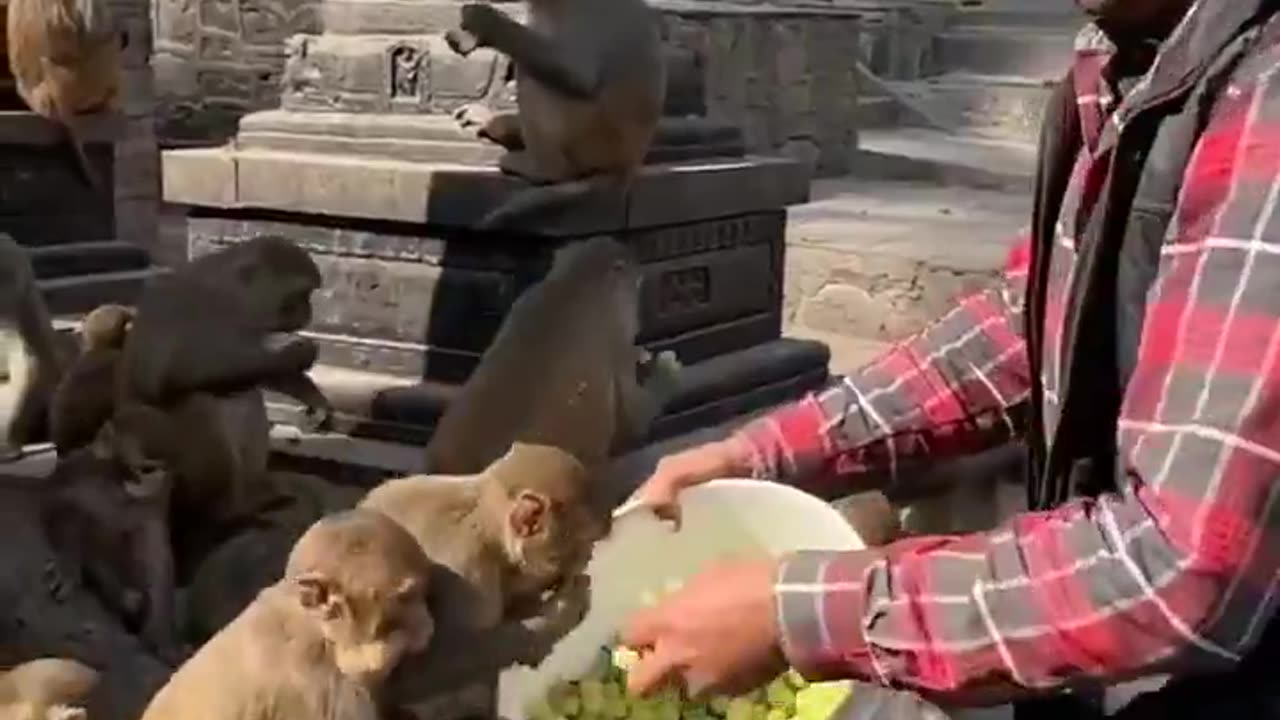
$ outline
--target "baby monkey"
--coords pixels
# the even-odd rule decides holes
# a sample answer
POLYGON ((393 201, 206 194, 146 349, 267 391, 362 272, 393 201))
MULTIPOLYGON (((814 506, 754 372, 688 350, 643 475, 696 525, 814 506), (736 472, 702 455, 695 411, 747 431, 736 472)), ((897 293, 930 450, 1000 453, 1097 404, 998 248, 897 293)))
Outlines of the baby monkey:
POLYGON ((79 331, 80 351, 68 367, 53 394, 49 416, 50 432, 58 454, 63 455, 91 443, 113 412, 116 377, 120 355, 134 316, 133 308, 116 304, 106 304, 96 308, 84 317, 79 331))
POLYGON ((148 706, 142 720, 377 720, 378 698, 383 682, 405 654, 423 651, 430 642, 435 628, 425 600, 429 574, 428 561, 412 537, 394 521, 373 510, 355 509, 328 516, 314 523, 292 547, 283 578, 263 591, 235 620, 219 632, 173 675, 148 706))
POLYGON ((0 675, 0 717, 4 720, 83 720, 88 716, 81 705, 99 681, 99 674, 91 668, 74 660, 58 658, 42 658, 22 663, 0 675))

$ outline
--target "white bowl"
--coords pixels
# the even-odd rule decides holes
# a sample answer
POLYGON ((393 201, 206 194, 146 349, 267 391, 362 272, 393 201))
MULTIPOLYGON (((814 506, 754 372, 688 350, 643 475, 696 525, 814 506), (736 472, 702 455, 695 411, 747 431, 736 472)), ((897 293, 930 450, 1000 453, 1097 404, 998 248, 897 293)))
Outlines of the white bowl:
POLYGON ((709 563, 730 556, 783 553, 796 550, 855 550, 865 547, 859 536, 838 512, 822 500, 786 485, 754 480, 722 479, 693 488, 680 495, 683 523, 679 533, 647 512, 630 512, 616 519, 611 536, 597 546, 587 571, 591 578, 591 608, 583 622, 562 639, 538 668, 514 667, 502 673, 499 683, 499 715, 510 720, 526 720, 526 708, 539 699, 558 681, 576 679, 591 671, 602 646, 612 645, 620 628, 649 594, 658 594, 692 576, 709 563))

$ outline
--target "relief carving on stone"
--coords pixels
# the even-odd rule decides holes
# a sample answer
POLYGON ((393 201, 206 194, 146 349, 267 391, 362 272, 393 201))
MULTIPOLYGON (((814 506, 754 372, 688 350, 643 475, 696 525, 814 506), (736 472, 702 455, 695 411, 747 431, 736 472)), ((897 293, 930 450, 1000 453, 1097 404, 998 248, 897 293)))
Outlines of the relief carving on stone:
POLYGON ((282 76, 283 89, 286 95, 293 94, 304 95, 317 91, 321 80, 321 72, 309 58, 310 35, 294 35, 285 40, 286 61, 282 76))
MULTIPOLYGON (((389 52, 389 93, 392 101, 417 101, 424 78, 419 77, 430 70, 423 67, 426 55, 410 45, 394 45, 389 52)), ((429 79, 425 84, 429 85, 429 79)))

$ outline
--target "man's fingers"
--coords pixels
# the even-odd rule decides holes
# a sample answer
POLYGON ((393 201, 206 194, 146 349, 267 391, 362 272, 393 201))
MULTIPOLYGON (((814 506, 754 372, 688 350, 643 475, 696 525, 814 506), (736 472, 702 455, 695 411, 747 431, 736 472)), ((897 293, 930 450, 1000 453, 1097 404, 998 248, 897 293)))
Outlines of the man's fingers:
POLYGON ((681 668, 677 658, 669 649, 668 645, 660 643, 650 652, 641 654, 641 658, 627 675, 627 689, 631 695, 643 697, 660 688, 670 681, 678 679, 681 668))
POLYGON ((654 647, 665 623, 661 606, 658 607, 645 608, 638 611, 632 616, 623 631, 621 638, 621 642, 624 646, 640 650, 654 647))

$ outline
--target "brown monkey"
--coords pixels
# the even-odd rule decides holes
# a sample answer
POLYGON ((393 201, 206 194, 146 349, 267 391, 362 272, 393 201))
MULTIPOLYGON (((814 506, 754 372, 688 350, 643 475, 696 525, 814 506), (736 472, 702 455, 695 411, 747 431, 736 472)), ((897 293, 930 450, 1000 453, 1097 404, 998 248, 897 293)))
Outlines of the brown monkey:
POLYGON ((585 569, 593 544, 608 528, 589 508, 586 496, 587 469, 570 455, 555 447, 516 443, 509 452, 480 474, 469 476, 415 476, 387 481, 370 492, 359 506, 378 510, 405 526, 436 565, 432 581, 431 608, 440 632, 427 653, 406 660, 391 687, 390 698, 394 703, 416 705, 427 702, 426 717, 455 718, 471 710, 459 695, 476 682, 514 663, 533 665, 542 660, 554 643, 580 621, 589 603, 585 569))
POLYGON ((37 285, 33 268, 24 250, 9 235, 0 234, 0 343, 7 355, 7 383, 0 388, 0 461, 16 459, 21 456, 24 445, 42 440, 47 430, 47 414, 51 396, 63 372, 64 362, 46 304, 37 285))
POLYGON ((317 348, 311 340, 286 334, 305 328, 311 318, 310 295, 321 284, 319 270, 307 252, 283 237, 261 236, 199 258, 151 285, 141 296, 121 354, 116 405, 142 404, 168 412, 172 426, 183 428, 179 444, 170 455, 175 483, 171 500, 179 560, 201 553, 216 538, 203 535, 251 514, 274 495, 266 472, 269 427, 261 388, 273 389, 297 398, 307 406, 316 427, 326 423, 331 406, 306 373, 316 360, 317 348))
POLYGON ((53 394, 49 416, 50 434, 60 456, 90 443, 113 411, 116 386, 116 374, 123 345, 133 318, 133 309, 122 305, 108 304, 97 307, 84 317, 80 328, 80 353, 70 364, 53 394))
POLYGON ((175 606, 175 576, 168 521, 168 495, 172 483, 165 454, 174 445, 173 432, 166 415, 139 405, 119 411, 99 432, 92 444, 60 457, 48 481, 53 492, 43 507, 44 525, 55 550, 71 572, 81 577, 108 609, 139 633, 154 652, 165 660, 176 661, 186 653, 178 639, 175 606))
POLYGON ((56 658, 42 658, 23 663, 0 674, 0 717, 4 720, 83 720, 88 716, 80 706, 100 680, 97 671, 75 660, 56 658))
POLYGON ((500 163, 503 170, 536 184, 517 193, 479 222, 478 228, 510 228, 527 222, 539 213, 562 210, 596 192, 616 188, 626 201, 633 174, 641 167, 655 134, 665 100, 666 70, 656 13, 642 0, 529 0, 528 26, 520 24, 485 2, 462 5, 460 27, 445 34, 452 49, 465 56, 478 47, 489 47, 510 57, 516 71, 518 124, 507 114, 491 115, 480 106, 463 107, 458 116, 465 127, 478 127, 478 134, 509 149, 500 163))
POLYGON ((318 520, 298 541, 289 556, 283 578, 263 591, 235 620, 217 634, 171 677, 144 712, 143 720, 377 720, 377 700, 384 681, 405 654, 423 650, 431 640, 434 625, 425 600, 429 576, 428 560, 409 534, 395 522, 372 510, 350 510, 318 520))
POLYGON ((602 237, 572 243, 558 250, 547 276, 520 295, 478 365, 438 423, 426 450, 427 473, 463 476, 478 473, 505 454, 515 440, 560 447, 593 471, 603 465, 614 451, 644 437, 654 419, 677 388, 679 363, 669 351, 652 358, 637 345, 640 275, 625 246, 612 239, 602 237), (528 372, 528 368, 547 368, 544 375, 531 383, 528 372), (638 367, 647 363, 648 375, 643 384, 637 382, 638 367))
POLYGON ((7 14, 7 52, 17 91, 32 111, 55 122, 65 130, 84 180, 96 190, 102 187, 89 163, 75 125, 80 115, 107 110, 113 105, 119 89, 123 35, 116 31, 106 0, 9 0, 7 14))

